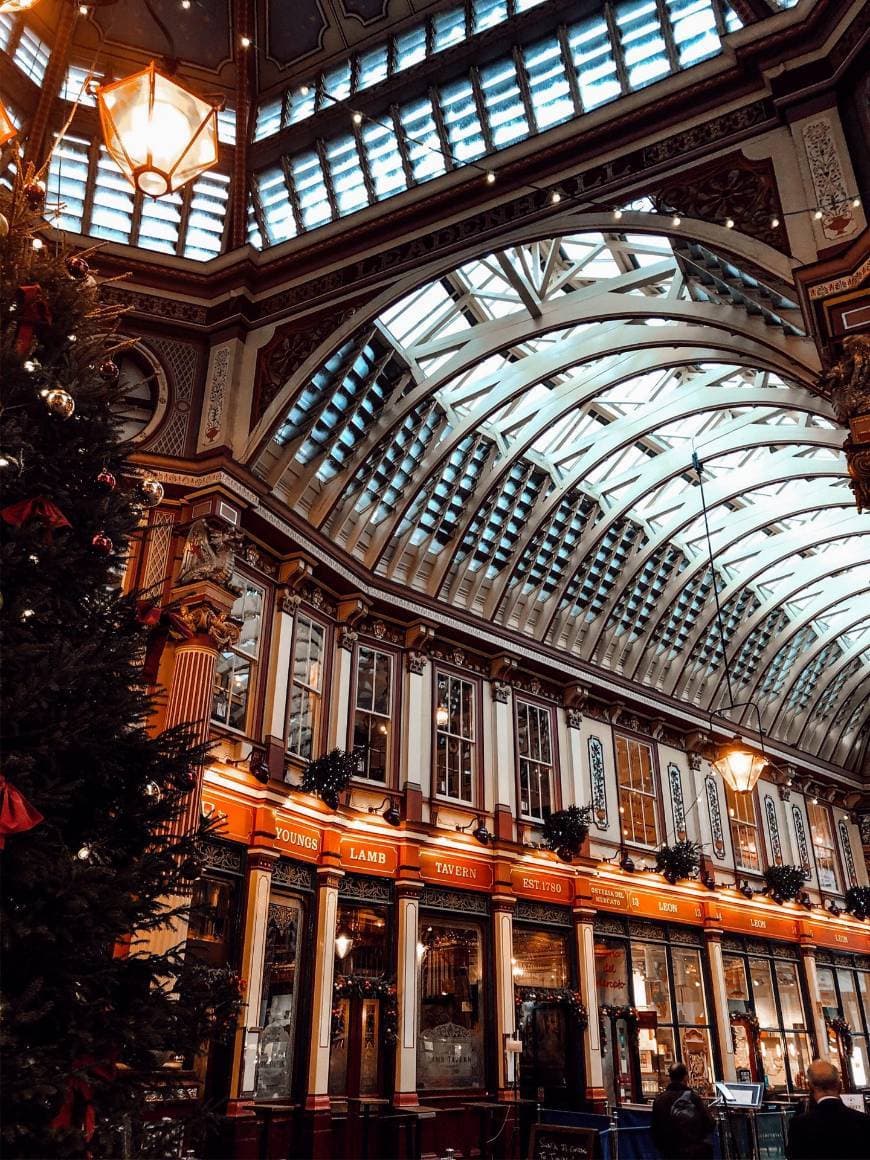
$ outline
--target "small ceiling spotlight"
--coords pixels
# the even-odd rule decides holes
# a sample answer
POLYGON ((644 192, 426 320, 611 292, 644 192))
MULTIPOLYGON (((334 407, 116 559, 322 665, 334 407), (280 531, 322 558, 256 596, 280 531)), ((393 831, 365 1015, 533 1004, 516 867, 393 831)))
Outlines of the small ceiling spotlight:
POLYGON ((490 170, 486 175, 486 179, 487 184, 494 184, 496 180, 496 174, 490 170))
POLYGON ((725 219, 725 229, 733 229, 735 225, 734 218, 729 217, 725 219))

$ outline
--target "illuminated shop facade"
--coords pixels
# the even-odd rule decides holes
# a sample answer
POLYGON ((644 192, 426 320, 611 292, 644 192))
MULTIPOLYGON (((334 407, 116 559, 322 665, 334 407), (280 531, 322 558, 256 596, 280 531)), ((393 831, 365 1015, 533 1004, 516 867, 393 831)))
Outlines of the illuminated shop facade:
POLYGON ((193 720, 213 748, 189 805, 220 823, 205 849, 189 925, 153 938, 241 973, 246 999, 234 1042, 197 1061, 187 1089, 229 1111, 230 1155, 259 1154, 258 1106, 270 1104, 275 1154, 288 1141, 319 1157, 351 1150, 346 1109, 362 1098, 437 1110, 422 1126, 424 1152, 477 1142, 480 1120, 468 1103, 518 1096, 565 1110, 650 1101, 677 1059, 704 1092, 715 1078, 762 1080, 773 1095, 801 1093, 807 1061, 820 1054, 838 1062, 849 1090, 870 1087, 870 923, 847 911, 850 890, 867 885, 870 818, 866 425, 870 402, 837 361, 867 342, 866 110, 859 67, 863 7, 858 0, 612 0, 430 0, 326 5, 300 0, 292 37, 281 0, 180 7, 178 77, 195 92, 222 94, 216 164, 162 199, 132 189, 103 145, 88 70, 106 85, 147 66, 156 51, 132 1, 81 7, 44 0, 23 14, 0 13, 0 96, 31 156, 51 156, 46 178, 53 225, 88 256, 136 344, 121 353, 121 418, 137 464, 164 486, 162 504, 144 514, 124 580, 149 609, 145 678, 157 694, 156 728, 193 720), (767 764, 751 793, 735 795, 710 764, 736 730, 767 764), (337 748, 354 754, 354 776, 333 804, 301 789, 307 763, 337 748), (567 861, 543 845, 547 817, 575 805, 591 807, 588 838, 567 861), (700 876, 672 883, 653 869, 659 847, 688 840, 701 844, 700 876), (765 869, 792 866, 804 874, 801 899, 779 903, 765 892, 765 869))

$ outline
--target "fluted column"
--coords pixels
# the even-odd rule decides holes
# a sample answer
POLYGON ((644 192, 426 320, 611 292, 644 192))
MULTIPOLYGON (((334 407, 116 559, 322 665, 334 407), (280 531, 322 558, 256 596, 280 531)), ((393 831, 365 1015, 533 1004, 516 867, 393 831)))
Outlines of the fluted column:
POLYGON ((504 1048, 506 1035, 513 1035, 516 1029, 516 1011, 514 997, 513 954, 513 913, 516 903, 513 897, 496 894, 492 901, 496 1002, 497 1083, 499 1098, 511 1098, 517 1060, 514 1054, 506 1055, 504 1048))
POLYGON ((317 907, 314 970, 314 989, 311 1013, 310 1049, 306 1106, 307 1111, 321 1111, 329 1108, 328 1084, 330 1051, 331 1047, 335 944, 339 885, 344 872, 331 867, 318 867, 317 907))
MULTIPOLYGON (((211 581, 201 581, 176 589, 173 596, 178 605, 174 618, 175 634, 179 642, 176 647, 173 672, 165 714, 165 729, 190 721, 194 730, 193 743, 208 741, 216 660, 220 650, 236 642, 239 637, 239 628, 228 620, 235 598, 234 594, 211 581)), ((191 790, 186 809, 173 824, 176 832, 183 833, 196 828, 200 813, 202 774, 200 769, 195 787, 191 790)))
POLYGON ((241 1011, 234 1049, 231 1092, 234 1098, 253 1091, 255 1081, 260 1019, 260 1012, 270 896, 273 871, 279 856, 277 851, 253 846, 248 852, 241 974, 247 981, 245 1003, 241 1011))
POLYGON ((586 1099, 602 1109, 606 1096, 603 1077, 602 1046, 596 984, 593 927, 595 911, 585 908, 578 908, 573 911, 574 930, 580 975, 580 989, 584 1005, 588 1014, 588 1026, 584 1040, 585 1073, 586 1077, 586 1099))
POLYGON ((727 1000, 727 991, 721 945, 721 930, 715 928, 705 929, 705 944, 711 984, 711 994, 715 1027, 719 1044, 723 1081, 736 1081, 736 1065, 733 1038, 727 1000))
POLYGON ((419 980, 417 948, 419 937, 419 909, 422 883, 398 880, 396 884, 397 900, 398 953, 397 960, 398 1039, 396 1046, 394 1102, 397 1106, 413 1106, 419 1103, 416 1082, 417 1017, 419 980))

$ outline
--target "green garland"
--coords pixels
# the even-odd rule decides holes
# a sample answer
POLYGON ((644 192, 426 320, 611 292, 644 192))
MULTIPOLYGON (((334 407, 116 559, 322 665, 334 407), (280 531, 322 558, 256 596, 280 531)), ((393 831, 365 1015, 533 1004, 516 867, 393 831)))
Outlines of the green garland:
POLYGON ((852 886, 846 891, 845 900, 845 907, 846 911, 861 920, 870 915, 870 886, 852 886))
POLYGON ((746 1013, 730 1012, 730 1021, 732 1025, 732 1035, 734 1026, 739 1023, 745 1025, 749 1034, 756 1045, 760 1037, 760 1023, 758 1019, 754 1014, 746 1013))
POLYGON ((565 1007, 575 1018, 582 1030, 588 1025, 588 1014, 580 992, 567 988, 543 988, 526 986, 522 987, 516 986, 515 991, 515 1004, 518 1016, 521 1007, 524 1002, 535 1002, 550 1003, 565 1007))
POLYGON ((336 809, 339 803, 339 795, 346 788, 357 771, 357 758, 353 753, 337 748, 310 761, 304 771, 301 788, 305 792, 316 794, 332 809, 336 809))
POLYGON ((764 877, 766 884, 766 892, 776 903, 780 904, 785 901, 794 899, 803 892, 805 880, 804 869, 791 865, 782 866, 770 866, 764 872, 764 877))
POLYGON ((599 1009, 599 1014, 602 1020, 609 1018, 624 1019, 628 1025, 630 1030, 636 1028, 638 1023, 638 1013, 635 1007, 614 1005, 616 1006, 603 1005, 599 1009))
POLYGON ((382 1000, 381 1012, 380 1035, 384 1042, 391 1045, 396 1043, 398 1036, 398 1007, 396 986, 384 979, 356 975, 336 978, 333 987, 332 1030, 333 1043, 344 1033, 344 1024, 341 1001, 346 998, 370 998, 382 1000))
POLYGON ((825 1022, 827 1026, 837 1034, 842 1043, 844 1054, 848 1057, 852 1055, 853 1049, 853 1033, 852 1029, 846 1020, 839 1016, 832 1018, 825 1016, 825 1022))

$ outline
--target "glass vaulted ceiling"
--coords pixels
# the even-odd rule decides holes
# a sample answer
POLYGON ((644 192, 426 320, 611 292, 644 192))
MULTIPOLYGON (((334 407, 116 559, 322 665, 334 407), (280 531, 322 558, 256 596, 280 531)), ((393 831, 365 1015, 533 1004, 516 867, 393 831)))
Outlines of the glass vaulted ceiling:
POLYGON ((857 762, 867 735, 870 639, 868 525, 855 510, 837 428, 827 404, 803 385, 815 378, 814 347, 802 334, 800 313, 781 283, 763 281, 703 244, 646 233, 591 232, 515 246, 468 263, 404 296, 346 341, 288 400, 259 469, 285 499, 375 572, 702 708, 726 703, 723 663, 693 451, 703 460, 718 592, 736 700, 758 699, 766 728, 780 739, 848 766, 857 762))

